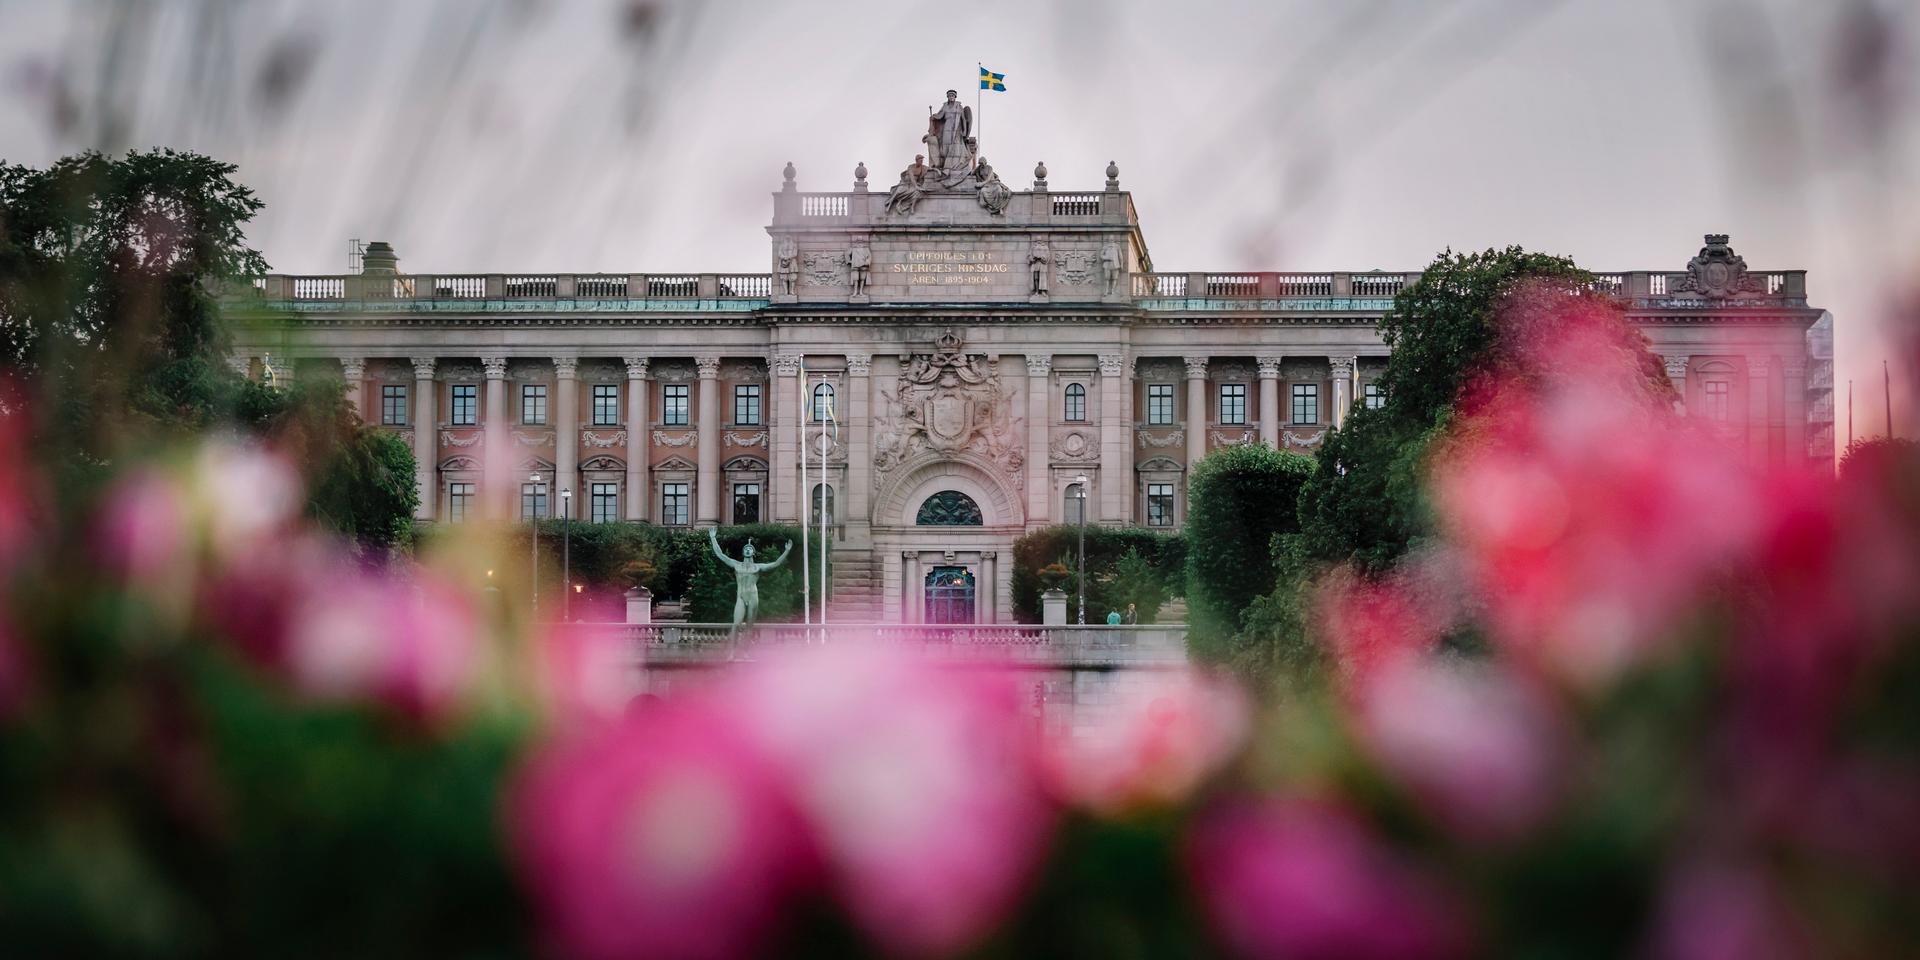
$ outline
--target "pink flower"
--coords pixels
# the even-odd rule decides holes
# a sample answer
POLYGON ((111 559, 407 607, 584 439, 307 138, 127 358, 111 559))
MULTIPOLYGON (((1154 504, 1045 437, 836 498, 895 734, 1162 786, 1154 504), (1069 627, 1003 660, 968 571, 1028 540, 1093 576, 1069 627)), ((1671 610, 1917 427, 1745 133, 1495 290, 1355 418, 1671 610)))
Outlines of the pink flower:
POLYGON ((468 599, 426 575, 413 583, 386 575, 356 571, 336 579, 308 582, 290 623, 286 662, 296 688, 318 699, 375 700, 415 717, 430 718, 447 714, 469 691, 478 671, 480 627, 468 599))
POLYGON ((284 458, 255 443, 217 443, 206 444, 193 466, 192 488, 214 558, 220 562, 251 563, 259 554, 274 549, 279 541, 293 534, 305 502, 302 482, 296 469, 284 458))
POLYGON ((1143 808, 1167 807, 1185 801, 1206 778, 1218 772, 1242 745, 1248 732, 1250 705, 1240 686, 1228 680, 1186 670, 1152 675, 1121 693, 1120 701, 1091 731, 1057 735, 1046 742, 1043 767, 1051 790, 1059 800, 1111 816, 1143 808))
POLYGON ((1812 955, 1809 944, 1791 909, 1760 870, 1716 864, 1694 864, 1678 870, 1668 881, 1656 924, 1652 954, 1659 960, 1785 960, 1812 955))
POLYGON ((1248 957, 1333 958, 1352 960, 1459 956, 1467 951, 1464 925, 1436 883, 1403 861, 1344 812, 1301 799, 1234 804, 1208 814, 1195 826, 1190 851, 1197 887, 1219 937, 1237 954, 1248 957))
POLYGON ((603 722, 619 716, 629 708, 636 690, 631 678, 636 654, 632 643, 620 629, 581 623, 556 623, 545 628, 535 638, 534 664, 540 696, 551 716, 560 723, 603 722))
POLYGON ((174 479, 150 468, 121 480, 104 501, 97 521, 95 544, 103 565, 115 573, 136 582, 172 579, 172 574, 194 568, 190 556, 190 506, 183 490, 174 479))
POLYGON ((1340 672, 1347 681, 1365 677, 1393 663, 1426 653, 1436 641, 1445 623, 1431 598, 1404 572, 1379 580, 1368 579, 1346 567, 1332 571, 1315 584, 1317 619, 1325 642, 1337 659, 1340 672))
POLYGON ((548 931, 564 955, 586 960, 741 957, 755 955, 779 917, 784 901, 804 877, 810 863, 805 838, 777 770, 728 709, 699 699, 670 702, 643 714, 542 746, 515 782, 509 804, 509 824, 531 894, 543 911, 548 931))
POLYGON ((1359 690, 1359 729, 1370 752, 1391 775, 1406 785, 1433 815, 1471 840, 1510 840, 1540 823, 1558 797, 1561 754, 1568 745, 1559 717, 1540 690, 1501 668, 1430 659, 1398 661, 1367 680, 1359 690))
POLYGON ((778 658, 750 667, 722 697, 743 716, 795 785, 796 796, 851 915, 883 946, 898 953, 943 955, 960 951, 983 937, 1016 900, 1041 853, 1050 814, 1030 771, 1029 727, 1008 678, 974 664, 944 666, 868 644, 842 643, 823 651, 778 658))

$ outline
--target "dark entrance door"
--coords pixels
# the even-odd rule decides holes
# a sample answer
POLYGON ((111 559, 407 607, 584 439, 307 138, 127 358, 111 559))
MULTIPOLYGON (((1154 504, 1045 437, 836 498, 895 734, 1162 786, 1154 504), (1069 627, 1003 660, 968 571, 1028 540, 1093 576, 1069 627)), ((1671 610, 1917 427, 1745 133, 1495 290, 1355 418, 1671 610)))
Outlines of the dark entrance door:
POLYGON ((975 622, 975 576, 965 568, 957 566, 936 566, 925 578, 925 608, 924 623, 963 624, 975 622))

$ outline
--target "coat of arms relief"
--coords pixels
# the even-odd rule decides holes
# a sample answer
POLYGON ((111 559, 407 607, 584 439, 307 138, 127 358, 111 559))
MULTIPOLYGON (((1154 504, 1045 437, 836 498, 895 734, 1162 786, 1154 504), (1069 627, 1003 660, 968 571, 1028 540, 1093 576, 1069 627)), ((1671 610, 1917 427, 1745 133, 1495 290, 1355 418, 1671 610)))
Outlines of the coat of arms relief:
POLYGON ((966 355, 960 338, 950 331, 939 337, 931 354, 914 355, 901 374, 893 391, 879 390, 883 404, 875 419, 874 466, 883 475, 911 462, 949 457, 966 451, 986 459, 1007 476, 1016 488, 1024 488, 1024 455, 1011 403, 1012 395, 982 355, 966 355))

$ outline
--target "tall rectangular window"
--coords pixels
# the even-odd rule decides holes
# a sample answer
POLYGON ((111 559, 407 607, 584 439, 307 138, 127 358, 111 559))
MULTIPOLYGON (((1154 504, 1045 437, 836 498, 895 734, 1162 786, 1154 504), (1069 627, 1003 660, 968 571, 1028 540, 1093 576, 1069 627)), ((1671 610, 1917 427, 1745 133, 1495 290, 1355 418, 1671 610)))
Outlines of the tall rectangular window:
POLYGON ((407 408, 407 387, 403 385, 382 385, 381 402, 381 421, 384 426, 404 426, 408 423, 407 408))
POLYGON ((662 525, 687 525, 689 521, 689 485, 685 483, 664 483, 662 487, 661 521, 662 525))
POLYGON ((1224 425, 1244 425, 1247 421, 1247 384, 1220 384, 1219 411, 1219 422, 1224 425))
POLYGON ((527 425, 545 425, 547 421, 547 387, 543 384, 525 384, 522 388, 522 424, 527 425))
POLYGON ((733 487, 733 524, 750 524, 760 522, 761 504, 761 492, 759 483, 735 483, 733 487))
POLYGON ((478 387, 473 384, 456 384, 451 387, 451 407, 449 424, 456 426, 470 426, 477 424, 477 399, 478 387))
POLYGON ((609 482, 593 482, 590 488, 590 521, 594 523, 604 523, 613 522, 619 519, 618 484, 609 482))
POLYGON ((1083 384, 1071 383, 1066 388, 1064 398, 1064 420, 1072 422, 1083 422, 1086 418, 1086 390, 1083 384))
POLYGON ((448 488, 448 522, 458 523, 467 520, 475 495, 475 484, 471 482, 452 482, 448 488))
POLYGON ((1148 384, 1148 424, 1153 425, 1170 425, 1174 423, 1174 388, 1172 384, 1148 384))
POLYGON ((1725 380, 1708 380, 1703 383, 1703 412, 1706 418, 1723 422, 1728 419, 1730 392, 1730 383, 1725 380))
POLYGON ((761 422, 761 387, 757 384, 737 384, 734 390, 734 424, 738 426, 759 426, 761 422))
POLYGON ((662 424, 666 426, 686 426, 689 422, 688 399, 689 389, 687 384, 666 384, 663 388, 662 424))
POLYGON ((1293 384, 1292 389, 1292 423, 1299 425, 1310 425, 1319 423, 1318 384, 1293 384))
POLYGON ((547 484, 542 483, 523 483, 522 488, 521 519, 526 520, 549 517, 547 484))
POLYGON ((1174 509, 1173 494, 1173 484, 1148 484, 1147 511, 1147 522, 1149 526, 1173 526, 1174 509))
POLYGON ((620 423, 619 410, 619 386, 615 384, 595 384, 592 388, 591 400, 592 406, 592 426, 616 426, 620 423))
POLYGON ((1363 406, 1368 409, 1379 409, 1384 406, 1385 398, 1384 390, 1379 383, 1366 383, 1363 388, 1363 406))

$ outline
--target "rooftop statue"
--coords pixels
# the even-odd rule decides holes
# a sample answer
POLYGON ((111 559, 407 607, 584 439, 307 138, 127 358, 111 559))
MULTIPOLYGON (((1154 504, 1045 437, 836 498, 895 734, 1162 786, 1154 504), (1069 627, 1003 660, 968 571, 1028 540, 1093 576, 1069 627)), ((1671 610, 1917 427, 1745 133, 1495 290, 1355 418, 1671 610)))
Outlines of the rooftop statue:
POLYGON ((942 185, 950 187, 961 182, 972 173, 972 154, 969 145, 972 127, 972 109, 958 102, 956 90, 947 90, 945 104, 930 112, 927 132, 922 138, 928 148, 929 165, 935 170, 942 185))

